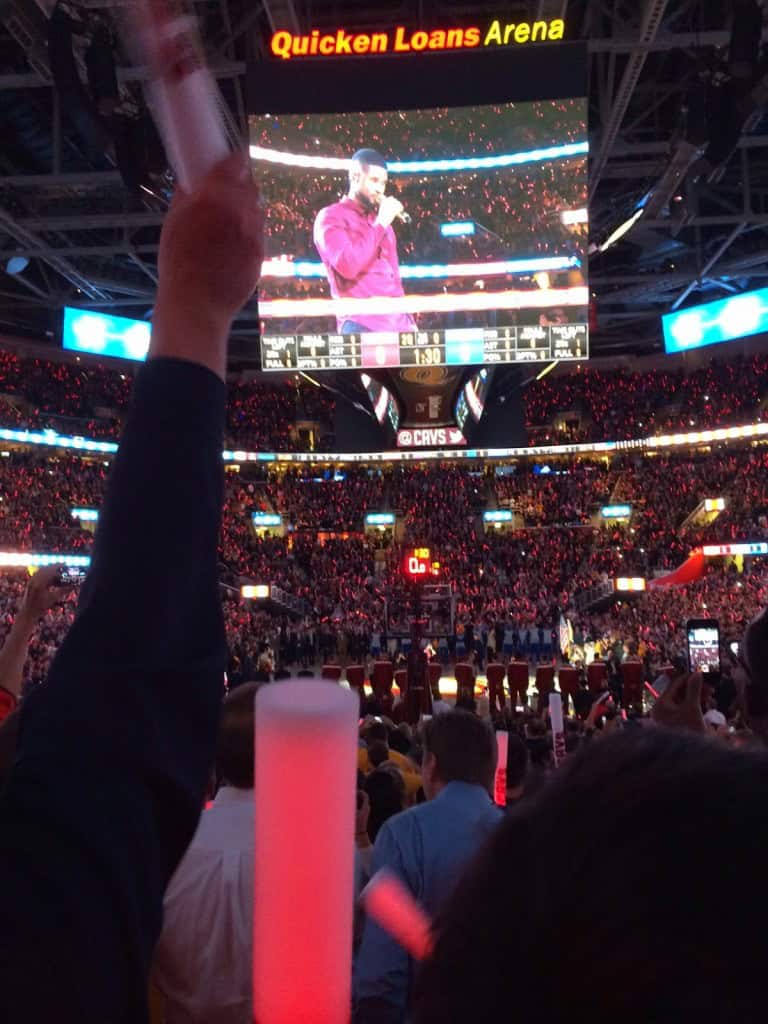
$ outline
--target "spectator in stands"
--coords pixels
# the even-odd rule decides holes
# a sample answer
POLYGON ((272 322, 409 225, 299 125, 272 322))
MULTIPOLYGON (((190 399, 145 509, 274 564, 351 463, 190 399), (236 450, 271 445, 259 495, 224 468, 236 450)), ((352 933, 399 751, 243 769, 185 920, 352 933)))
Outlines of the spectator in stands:
POLYGON ((0 722, 12 711, 21 694, 24 665, 27 658, 29 643, 39 621, 49 609, 66 597, 67 591, 54 585, 59 576, 60 566, 49 566, 39 570, 28 583, 11 628, 0 651, 0 722))
MULTIPOLYGON (((423 729, 424 753, 422 773, 426 802, 388 820, 380 830, 374 848, 372 872, 385 867, 393 871, 430 914, 435 914, 447 897, 465 863, 496 826, 500 815, 489 797, 496 765, 496 744, 492 731, 473 715, 458 711, 428 720, 423 729)), ((405 951, 372 920, 367 920, 355 969, 355 1024, 386 1024, 406 1021, 413 968, 405 951)))
POLYGON ((375 842, 381 828, 387 820, 404 809, 405 801, 405 786, 402 774, 389 762, 382 762, 381 766, 370 773, 365 780, 365 791, 369 799, 370 807, 367 830, 371 842, 375 842))
POLYGON ((261 208, 244 159, 239 154, 218 167, 191 195, 178 194, 164 223, 159 258, 160 278, 149 357, 142 369, 100 517, 89 576, 81 590, 78 616, 55 659, 46 682, 25 701, 16 761, 0 797, 0 873, 6 881, 0 937, 0 1017, 5 1023, 70 1020, 85 1024, 146 1020, 149 963, 161 927, 163 892, 196 830, 214 751, 226 653, 216 569, 216 545, 222 505, 222 458, 226 352, 231 320, 254 291, 261 262, 261 208))
POLYGON ((224 699, 216 746, 215 771, 221 785, 210 808, 204 812, 191 843, 165 892, 162 933, 155 953, 152 978, 166 1000, 165 1013, 166 1024, 242 1024, 252 1019, 252 939, 254 816, 254 702, 259 683, 245 683, 224 699))
POLYGON ((555 1024, 578 1020, 601 1024, 669 1024, 686 1021, 732 1024, 761 1020, 764 1014, 764 922, 768 908, 768 895, 763 880, 768 831, 768 755, 764 752, 733 752, 724 744, 673 731, 638 729, 591 744, 575 755, 536 799, 524 802, 494 834, 438 920, 436 953, 422 971, 413 1020, 418 1024, 491 1024, 510 999, 510 965, 514 965, 513 994, 516 1005, 534 1007, 537 1019, 555 1024), (606 864, 616 865, 622 885, 605 885, 606 864), (559 839, 568 836, 566 857, 559 839))

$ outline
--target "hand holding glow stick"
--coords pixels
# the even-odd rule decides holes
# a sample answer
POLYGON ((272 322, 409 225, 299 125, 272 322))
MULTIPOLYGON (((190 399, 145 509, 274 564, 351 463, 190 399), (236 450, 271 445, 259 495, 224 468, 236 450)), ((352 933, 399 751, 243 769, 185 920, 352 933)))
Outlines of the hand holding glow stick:
POLYGON ((256 696, 255 745, 254 946, 253 961, 254 1019, 262 1024, 349 1024, 353 916, 358 694, 317 680, 292 680, 263 687, 256 696), (306 766, 311 754, 311 793, 306 766))
POLYGON ((560 764, 564 759, 566 754, 563 712, 561 694, 555 691, 550 693, 549 698, 549 708, 553 739, 554 756, 556 765, 560 764))
POLYGON ((384 867, 376 873, 361 894, 361 901, 367 914, 401 945, 415 960, 424 960, 431 954, 433 947, 430 919, 396 875, 384 867))
POLYGON ((181 187, 190 192, 231 150, 224 106, 214 81, 204 63, 195 20, 193 16, 175 16, 162 0, 139 0, 134 15, 131 40, 139 60, 146 62, 150 73, 147 91, 152 111, 168 157, 181 187))
POLYGON ((496 731, 497 753, 497 764, 494 782, 494 802, 501 807, 506 807, 507 770, 508 748, 509 733, 505 731, 496 731))

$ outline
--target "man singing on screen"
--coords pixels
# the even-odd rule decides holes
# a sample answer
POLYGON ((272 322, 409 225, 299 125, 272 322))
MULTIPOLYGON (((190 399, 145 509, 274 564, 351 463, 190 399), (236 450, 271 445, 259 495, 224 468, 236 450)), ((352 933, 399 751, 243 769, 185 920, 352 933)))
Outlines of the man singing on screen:
POLYGON ((404 207, 395 197, 384 195, 388 177, 384 158, 373 149, 360 149, 351 159, 349 172, 350 186, 348 194, 340 201, 321 210, 316 218, 314 228, 314 243, 326 268, 332 298, 339 300, 338 329, 343 334, 385 331, 411 331, 416 329, 416 323, 410 314, 402 312, 386 312, 386 302, 372 304, 372 311, 344 315, 344 300, 402 298, 404 294, 400 275, 396 239, 392 224, 395 219, 404 217, 404 207))

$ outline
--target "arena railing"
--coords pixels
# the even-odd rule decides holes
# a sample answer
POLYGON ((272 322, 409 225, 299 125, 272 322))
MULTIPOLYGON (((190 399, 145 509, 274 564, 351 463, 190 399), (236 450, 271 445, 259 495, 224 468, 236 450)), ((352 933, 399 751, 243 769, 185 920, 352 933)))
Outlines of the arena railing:
MULTIPOLYGON (((236 463, 252 462, 281 464, 356 463, 362 464, 461 461, 473 460, 494 461, 516 458, 543 458, 559 456, 619 454, 623 452, 656 452, 662 450, 768 438, 768 421, 744 425, 640 438, 632 440, 500 448, 433 449, 429 450, 407 449, 372 452, 348 453, 288 452, 251 452, 239 449, 223 451, 222 456, 225 462, 236 463)), ((52 430, 24 430, 0 428, 0 440, 17 446, 40 445, 87 453, 115 454, 118 443, 60 434, 52 430)))

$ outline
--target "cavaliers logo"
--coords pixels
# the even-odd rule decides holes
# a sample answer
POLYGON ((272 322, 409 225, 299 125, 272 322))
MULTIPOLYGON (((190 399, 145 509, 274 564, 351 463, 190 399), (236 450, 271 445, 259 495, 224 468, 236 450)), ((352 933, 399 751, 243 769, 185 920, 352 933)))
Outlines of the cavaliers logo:
POLYGON ((436 386, 444 383, 449 378, 449 373, 446 367, 436 366, 424 366, 422 367, 410 367, 402 369, 400 372, 401 379, 409 383, 424 386, 436 386))

